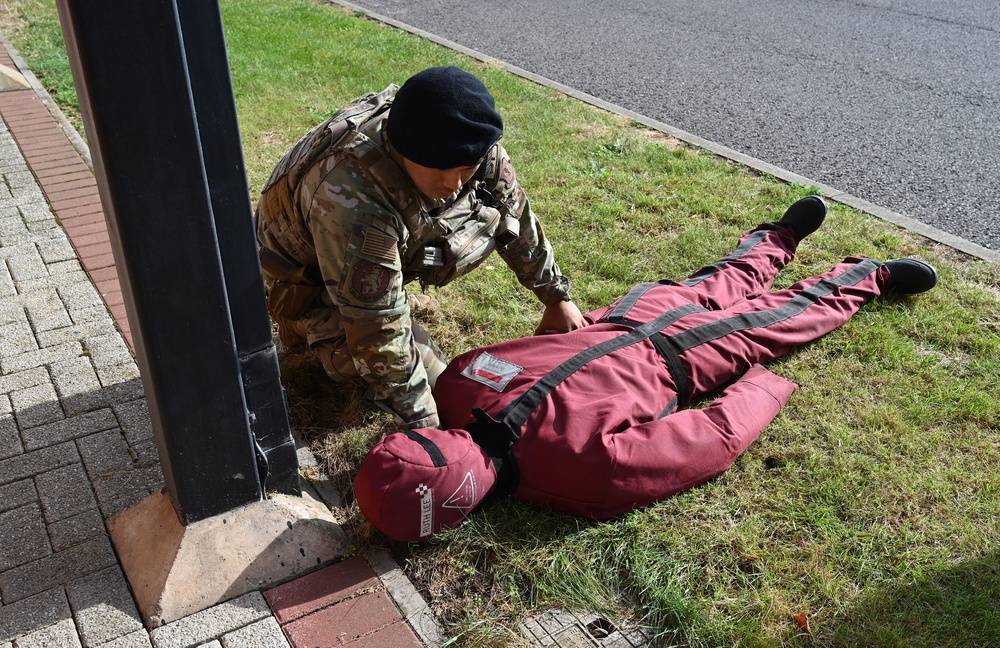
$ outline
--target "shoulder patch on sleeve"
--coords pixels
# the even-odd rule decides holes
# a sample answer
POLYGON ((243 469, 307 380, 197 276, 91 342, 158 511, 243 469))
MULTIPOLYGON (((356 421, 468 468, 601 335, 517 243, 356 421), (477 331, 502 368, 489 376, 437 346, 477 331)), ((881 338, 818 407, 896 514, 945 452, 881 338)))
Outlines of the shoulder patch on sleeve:
POLYGON ((523 367, 502 359, 497 358, 483 351, 469 366, 462 370, 461 375, 487 386, 499 392, 503 391, 511 380, 522 371, 523 367))
POLYGON ((394 262, 398 254, 397 241, 392 237, 377 231, 369 227, 364 235, 364 237, 361 247, 361 251, 364 256, 371 257, 389 262, 394 262))
POLYGON ((397 237, 383 228, 370 223, 356 222, 351 225, 351 231, 348 241, 347 249, 348 255, 351 255, 398 269, 400 264, 399 250, 397 237))
POLYGON ((390 284, 390 270, 371 261, 361 260, 356 263, 352 269, 349 289, 352 295, 357 299, 364 302, 375 302, 381 300, 389 290, 390 284))

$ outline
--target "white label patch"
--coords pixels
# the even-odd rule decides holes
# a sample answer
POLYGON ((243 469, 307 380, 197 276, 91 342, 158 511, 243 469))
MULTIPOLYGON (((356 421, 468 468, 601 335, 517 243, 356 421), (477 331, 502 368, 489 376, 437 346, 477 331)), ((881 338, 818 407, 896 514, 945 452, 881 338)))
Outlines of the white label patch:
POLYGON ((477 502, 476 495, 476 486, 475 479, 471 471, 466 474, 462 483, 442 506, 445 508, 454 508, 462 510, 470 509, 475 506, 477 502))
POLYGON ((433 491, 434 490, 421 483, 415 491, 421 496, 420 503, 420 538, 432 535, 433 531, 433 491))
POLYGON ((523 367, 504 360, 499 359, 484 352, 475 359, 472 364, 464 369, 461 374, 478 382, 488 386, 501 393, 513 377, 522 371, 523 367))

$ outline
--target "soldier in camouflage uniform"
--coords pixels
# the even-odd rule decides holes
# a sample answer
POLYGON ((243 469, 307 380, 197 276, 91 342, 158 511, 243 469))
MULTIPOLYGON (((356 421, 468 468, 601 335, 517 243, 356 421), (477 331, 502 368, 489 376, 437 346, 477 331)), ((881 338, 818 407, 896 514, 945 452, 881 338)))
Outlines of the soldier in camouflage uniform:
POLYGON ((516 177, 509 157, 499 141, 503 122, 486 87, 472 74, 450 67, 424 70, 397 87, 359 98, 305 135, 277 166, 265 186, 255 215, 269 308, 285 344, 304 339, 316 351, 328 375, 336 381, 363 380, 370 388, 368 396, 411 428, 436 427, 440 423, 431 389, 448 360, 412 317, 406 285, 415 280, 421 285, 441 286, 479 266, 494 249, 546 307, 538 329, 566 332, 586 325, 581 313, 569 298, 569 280, 560 273, 550 245, 516 177))

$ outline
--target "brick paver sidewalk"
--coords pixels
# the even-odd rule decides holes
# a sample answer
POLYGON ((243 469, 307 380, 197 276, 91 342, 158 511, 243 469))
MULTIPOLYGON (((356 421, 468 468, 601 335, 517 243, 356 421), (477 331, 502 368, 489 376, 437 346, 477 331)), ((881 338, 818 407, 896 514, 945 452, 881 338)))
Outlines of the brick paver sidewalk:
MULTIPOLYGON (((251 593, 151 631, 143 626, 105 527, 105 520, 162 487, 162 479, 138 370, 130 350, 131 337, 94 177, 74 135, 45 106, 49 100, 1 34, 0 66, 25 74, 29 86, 0 92, 0 648, 83 646, 105 648, 215 646, 219 648, 290 646, 418 646, 440 644, 440 633, 424 602, 386 553, 350 559, 264 592, 251 593)), ((301 453, 303 463, 312 460, 307 451, 301 453)))

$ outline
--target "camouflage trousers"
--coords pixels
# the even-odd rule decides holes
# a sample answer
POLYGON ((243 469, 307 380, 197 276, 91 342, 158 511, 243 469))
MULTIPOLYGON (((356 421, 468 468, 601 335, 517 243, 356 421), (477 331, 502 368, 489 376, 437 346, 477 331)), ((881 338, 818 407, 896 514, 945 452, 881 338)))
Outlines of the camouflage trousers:
MULTIPOLYGON (((351 355, 347 349, 346 338, 341 337, 321 341, 312 345, 317 354, 326 373, 334 381, 340 383, 362 380, 351 355)), ((415 346, 427 373, 429 383, 432 389, 439 375, 443 372, 447 365, 447 358, 444 353, 422 327, 411 318, 410 323, 415 346)), ((278 318, 272 315, 279 327, 279 337, 285 346, 290 348, 305 343, 307 335, 302 321, 278 318)))

